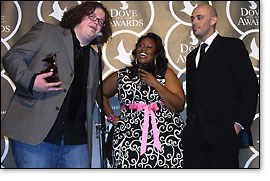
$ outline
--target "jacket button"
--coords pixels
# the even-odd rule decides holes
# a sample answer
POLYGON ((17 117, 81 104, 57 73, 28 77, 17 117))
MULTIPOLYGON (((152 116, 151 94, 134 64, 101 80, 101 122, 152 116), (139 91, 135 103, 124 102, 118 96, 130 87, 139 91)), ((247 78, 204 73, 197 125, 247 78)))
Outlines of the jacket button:
POLYGON ((56 107, 56 110, 59 111, 59 107, 56 107))

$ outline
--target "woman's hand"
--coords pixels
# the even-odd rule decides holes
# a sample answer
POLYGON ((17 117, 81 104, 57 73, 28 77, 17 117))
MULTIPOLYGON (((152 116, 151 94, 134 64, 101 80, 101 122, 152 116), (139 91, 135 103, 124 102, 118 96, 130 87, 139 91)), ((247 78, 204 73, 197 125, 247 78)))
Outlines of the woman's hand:
POLYGON ((118 123, 119 119, 119 117, 117 116, 115 116, 113 121, 112 124, 115 125, 118 123))
POLYGON ((153 73, 150 73, 142 69, 138 69, 139 71, 139 75, 142 83, 144 83, 154 88, 156 88, 156 86, 160 84, 157 80, 152 74, 153 73))

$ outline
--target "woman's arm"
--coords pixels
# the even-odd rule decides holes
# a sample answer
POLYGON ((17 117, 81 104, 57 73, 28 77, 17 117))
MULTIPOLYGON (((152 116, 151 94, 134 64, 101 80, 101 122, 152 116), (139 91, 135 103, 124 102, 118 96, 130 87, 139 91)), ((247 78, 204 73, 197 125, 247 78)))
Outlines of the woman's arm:
POLYGON ((143 82, 152 87, 155 88, 165 105, 171 110, 175 112, 179 112, 183 111, 184 107, 185 99, 184 92, 181 85, 179 80, 176 75, 171 68, 168 67, 165 76, 165 85, 163 85, 159 82, 157 80, 152 74, 147 72, 148 71, 141 70, 140 76, 142 81, 143 82))
MULTIPOLYGON (((104 114, 107 115, 113 114, 114 116, 114 113, 111 107, 109 100, 109 98, 113 96, 117 93, 118 89, 117 76, 117 72, 114 72, 103 81, 103 98, 104 114)), ((96 99, 99 105, 101 105, 101 97, 100 92, 100 88, 99 86, 96 99)), ((118 116, 115 116, 113 123, 114 124, 116 124, 118 120, 118 116)))

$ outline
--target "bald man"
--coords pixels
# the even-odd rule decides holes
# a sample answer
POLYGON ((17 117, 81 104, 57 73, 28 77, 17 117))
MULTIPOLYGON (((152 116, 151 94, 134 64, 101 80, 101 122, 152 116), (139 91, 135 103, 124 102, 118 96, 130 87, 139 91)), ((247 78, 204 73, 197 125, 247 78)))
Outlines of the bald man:
POLYGON ((241 136, 243 131, 250 131, 250 127, 256 112, 258 93, 258 81, 252 65, 247 51, 244 44, 240 39, 236 38, 223 37, 216 32, 216 26, 218 18, 215 8, 206 4, 201 4, 193 10, 191 18, 193 32, 200 41, 200 45, 187 56, 186 71, 187 101, 187 124, 183 131, 182 135, 184 147, 184 168, 239 168, 239 153, 241 136), (207 45, 200 57, 200 52, 203 46, 202 44, 207 45))

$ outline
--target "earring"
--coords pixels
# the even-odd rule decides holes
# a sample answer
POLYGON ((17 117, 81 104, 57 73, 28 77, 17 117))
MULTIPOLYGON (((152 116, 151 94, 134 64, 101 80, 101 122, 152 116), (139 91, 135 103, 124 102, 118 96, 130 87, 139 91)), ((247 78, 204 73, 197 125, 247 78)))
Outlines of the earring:
POLYGON ((154 61, 154 66, 156 66, 156 57, 154 61))
POLYGON ((137 57, 135 60, 136 66, 138 64, 137 57))

